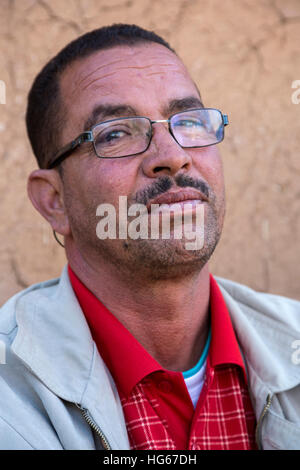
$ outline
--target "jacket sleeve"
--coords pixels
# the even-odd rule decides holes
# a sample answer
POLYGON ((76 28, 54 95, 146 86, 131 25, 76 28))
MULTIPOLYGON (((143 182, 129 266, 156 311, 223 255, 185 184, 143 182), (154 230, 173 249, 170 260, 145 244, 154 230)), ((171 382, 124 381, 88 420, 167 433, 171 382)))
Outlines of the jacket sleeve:
POLYGON ((0 450, 34 450, 34 448, 27 442, 25 438, 24 438, 8 423, 0 416, 0 450))

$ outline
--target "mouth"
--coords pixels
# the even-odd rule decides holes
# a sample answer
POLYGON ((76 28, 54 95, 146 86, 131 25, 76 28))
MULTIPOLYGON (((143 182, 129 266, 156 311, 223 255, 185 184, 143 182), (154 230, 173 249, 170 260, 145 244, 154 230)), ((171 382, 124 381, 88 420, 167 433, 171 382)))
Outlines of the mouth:
POLYGON ((158 205, 165 205, 166 207, 171 206, 174 204, 179 204, 182 209, 188 204, 193 208, 199 204, 203 204, 204 202, 208 202, 208 198, 201 192, 197 190, 193 189, 183 189, 185 190, 170 191, 166 193, 160 195, 150 200, 146 206, 149 213, 151 210, 151 206, 155 204, 158 205))

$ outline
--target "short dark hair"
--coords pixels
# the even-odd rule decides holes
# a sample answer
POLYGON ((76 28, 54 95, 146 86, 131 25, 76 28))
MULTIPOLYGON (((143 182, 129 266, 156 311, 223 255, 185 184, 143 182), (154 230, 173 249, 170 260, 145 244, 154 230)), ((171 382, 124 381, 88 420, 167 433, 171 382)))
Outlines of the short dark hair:
POLYGON ((28 96, 28 102, 26 116, 26 123, 28 136, 35 156, 40 168, 46 168, 48 162, 59 149, 60 143, 60 130, 64 122, 64 119, 60 94, 59 79, 61 74, 66 68, 70 64, 77 59, 87 57, 96 51, 122 45, 128 46, 132 46, 148 42, 159 43, 175 53, 168 43, 154 32, 143 29, 137 25, 121 24, 112 24, 114 25, 99 28, 89 32, 77 38, 66 46, 53 58, 45 65, 35 79, 28 96))

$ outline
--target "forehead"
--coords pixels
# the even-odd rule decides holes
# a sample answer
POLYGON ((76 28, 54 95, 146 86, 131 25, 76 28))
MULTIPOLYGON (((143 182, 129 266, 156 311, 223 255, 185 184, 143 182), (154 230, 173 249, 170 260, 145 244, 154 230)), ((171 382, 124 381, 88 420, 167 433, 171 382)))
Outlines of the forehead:
MULTIPOLYGON (((60 84, 62 100, 68 113, 68 117, 73 119, 86 117, 96 104, 124 104, 129 105, 144 114, 149 112, 153 113, 155 108, 161 113, 168 101, 176 99, 181 99, 187 96, 199 97, 197 89, 182 61, 171 51, 165 47, 154 43, 131 46, 119 46, 94 53, 86 58, 75 61, 62 73, 60 84)), ((155 119, 158 115, 149 117, 155 119)))

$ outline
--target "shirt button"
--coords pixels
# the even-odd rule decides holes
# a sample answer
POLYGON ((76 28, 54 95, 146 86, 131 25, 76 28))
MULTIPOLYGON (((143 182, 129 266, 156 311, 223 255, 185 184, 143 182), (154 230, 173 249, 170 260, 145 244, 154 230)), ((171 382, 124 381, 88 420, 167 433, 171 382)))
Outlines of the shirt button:
POLYGON ((166 393, 170 393, 172 390, 172 385, 169 381, 165 380, 161 380, 163 381, 159 382, 158 386, 161 391, 166 393))

